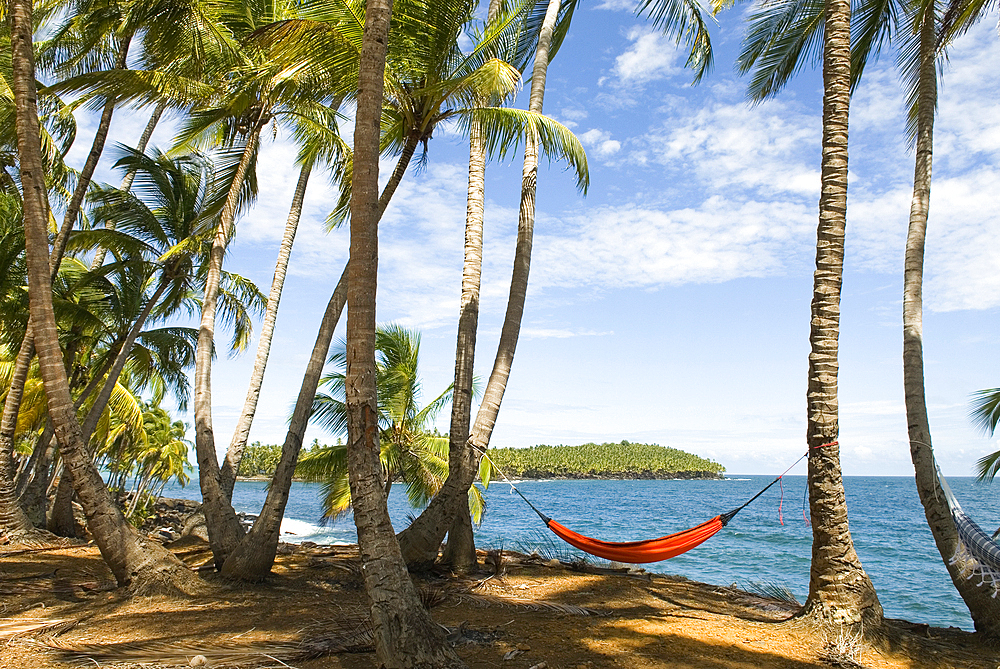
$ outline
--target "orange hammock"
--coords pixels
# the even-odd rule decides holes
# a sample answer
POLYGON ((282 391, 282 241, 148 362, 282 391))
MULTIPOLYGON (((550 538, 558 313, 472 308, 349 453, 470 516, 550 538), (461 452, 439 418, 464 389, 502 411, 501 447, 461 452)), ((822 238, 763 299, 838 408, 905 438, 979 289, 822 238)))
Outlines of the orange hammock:
POLYGON ((547 523, 548 528, 564 541, 589 554, 609 560, 627 563, 646 563, 662 561, 679 555, 697 546, 712 537, 724 527, 723 517, 719 515, 692 528, 655 539, 629 542, 611 542, 594 539, 577 533, 550 519, 547 523))
MULTIPOLYGON (((662 561, 679 555, 701 544, 716 534, 724 527, 743 509, 759 497, 777 482, 808 454, 808 452, 784 472, 742 505, 691 528, 655 539, 629 542, 609 542, 588 537, 573 531, 545 515, 534 506, 493 463, 494 468, 502 475, 513 492, 517 493, 541 519, 551 531, 564 541, 589 554, 609 560, 626 563, 648 563, 662 561)), ((837 444, 836 441, 813 448, 837 444)), ((489 457, 483 451, 483 457, 489 457)))

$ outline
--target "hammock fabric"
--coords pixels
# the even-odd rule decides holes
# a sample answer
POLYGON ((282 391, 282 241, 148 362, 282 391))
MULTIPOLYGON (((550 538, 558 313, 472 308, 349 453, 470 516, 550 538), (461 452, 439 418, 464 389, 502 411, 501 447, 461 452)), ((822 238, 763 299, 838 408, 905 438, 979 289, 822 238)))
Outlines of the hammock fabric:
POLYGON ((628 542, 612 542, 591 538, 573 531, 542 513, 508 480, 511 489, 521 497, 541 519, 549 529, 565 542, 589 554, 612 561, 638 564, 662 561, 679 555, 701 544, 716 534, 731 521, 736 514, 755 500, 782 478, 782 474, 740 507, 714 517, 694 527, 656 539, 628 542))
POLYGON ((978 586, 988 586, 991 591, 991 597, 996 598, 1000 592, 1000 546, 966 514, 935 463, 939 482, 945 494, 959 537, 959 546, 949 562, 957 566, 965 579, 979 578, 978 586))
POLYGON ((595 556, 609 560, 627 563, 646 563, 662 561, 679 555, 697 546, 712 537, 725 526, 721 515, 688 529, 656 539, 630 542, 611 542, 594 539, 575 532, 553 520, 549 519, 547 523, 548 528, 564 541, 583 551, 595 556))
MULTIPOLYGON (((807 456, 808 452, 789 468, 741 506, 688 529, 655 539, 629 542, 612 542, 591 538, 573 531, 552 519, 537 509, 490 459, 491 464, 503 477, 513 492, 517 493, 540 518, 551 531, 564 541, 587 553, 601 558, 618 562, 640 564, 662 561, 684 553, 706 541, 716 534, 724 527, 743 509, 759 497, 777 482, 800 461, 807 456)), ((835 441, 814 448, 835 445, 835 441)), ((484 457, 489 457, 485 452, 479 449, 484 457)))

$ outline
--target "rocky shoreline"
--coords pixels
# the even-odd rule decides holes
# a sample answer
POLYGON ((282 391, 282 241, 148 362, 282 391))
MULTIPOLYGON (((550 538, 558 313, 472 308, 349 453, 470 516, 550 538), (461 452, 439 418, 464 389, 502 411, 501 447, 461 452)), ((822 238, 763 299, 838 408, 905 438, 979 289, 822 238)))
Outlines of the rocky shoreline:
MULTIPOLYGON (((165 542, 175 541, 183 537, 194 536, 208 542, 208 535, 204 515, 201 510, 201 503, 194 500, 165 498, 159 497, 154 504, 154 513, 142 523, 141 530, 153 537, 165 542)), ((256 519, 256 515, 238 512, 237 517, 246 530, 250 529, 256 519)))

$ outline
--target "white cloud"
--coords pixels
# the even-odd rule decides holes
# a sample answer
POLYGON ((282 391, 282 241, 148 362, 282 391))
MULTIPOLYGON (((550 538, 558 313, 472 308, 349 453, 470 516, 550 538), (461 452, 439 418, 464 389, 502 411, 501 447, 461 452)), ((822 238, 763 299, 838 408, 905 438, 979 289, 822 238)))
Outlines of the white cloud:
POLYGON ((636 6, 633 0, 603 0, 603 2, 595 7, 595 9, 616 11, 631 10, 636 6))
POLYGON ((539 286, 616 288, 633 287, 645 288, 688 283, 721 282, 740 277, 755 277, 779 274, 785 270, 788 256, 794 257, 798 248, 807 250, 814 217, 811 207, 787 203, 739 202, 714 196, 696 208, 665 211, 629 205, 618 207, 600 207, 564 220, 558 235, 536 234, 536 266, 539 286))
POLYGON ((666 37, 647 28, 635 27, 626 35, 632 45, 628 50, 616 57, 613 71, 623 85, 640 85, 678 73, 681 68, 675 64, 677 49, 666 37))
POLYGON ((611 139, 611 133, 595 128, 577 136, 583 144, 588 147, 593 147, 599 157, 608 157, 618 152, 621 148, 621 142, 611 139))
POLYGON ((695 174, 709 189, 720 190, 735 187, 753 189, 770 197, 778 197, 778 192, 796 196, 819 196, 819 157, 820 119, 802 112, 793 105, 775 100, 751 108, 745 103, 714 102, 698 108, 678 106, 668 121, 642 138, 644 146, 642 158, 666 165, 687 175, 695 174))

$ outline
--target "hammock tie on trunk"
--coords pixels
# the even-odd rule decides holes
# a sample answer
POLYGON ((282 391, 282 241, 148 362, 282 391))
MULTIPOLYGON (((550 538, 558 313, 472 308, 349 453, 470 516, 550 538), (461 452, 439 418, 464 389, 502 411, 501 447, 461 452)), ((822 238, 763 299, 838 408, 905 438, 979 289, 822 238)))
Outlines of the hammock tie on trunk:
MULTIPOLYGON (((737 508, 714 517, 694 527, 655 539, 627 542, 609 542, 585 536, 566 527, 541 512, 507 477, 482 449, 475 447, 492 465, 514 492, 518 494, 539 517, 546 526, 563 541, 589 554, 612 561, 638 564, 656 562, 675 557, 690 550, 711 538, 730 522, 738 513, 762 495, 808 454, 804 454, 783 473, 772 481, 749 500, 737 508)), ((819 446, 829 446, 838 442, 819 446)))

